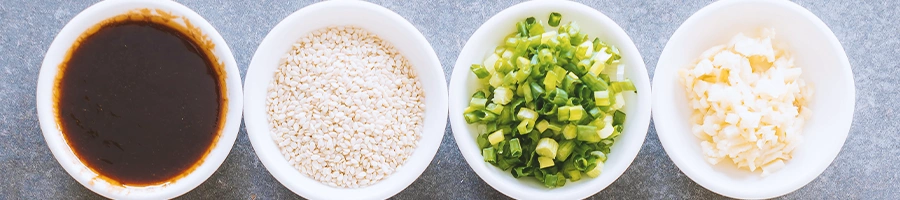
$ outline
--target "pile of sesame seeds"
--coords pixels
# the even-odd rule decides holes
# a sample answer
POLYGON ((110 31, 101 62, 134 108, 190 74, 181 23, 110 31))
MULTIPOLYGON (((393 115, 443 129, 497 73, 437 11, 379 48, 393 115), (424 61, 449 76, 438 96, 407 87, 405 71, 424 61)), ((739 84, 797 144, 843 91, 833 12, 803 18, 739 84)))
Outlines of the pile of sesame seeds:
POLYGON ((356 188, 371 185, 397 171, 414 151, 420 138, 424 116, 424 93, 415 71, 404 56, 399 53, 391 44, 360 28, 349 27, 329 27, 315 31, 300 39, 283 58, 269 87, 267 99, 268 119, 273 138, 287 161, 303 174, 325 184, 336 187, 356 188))

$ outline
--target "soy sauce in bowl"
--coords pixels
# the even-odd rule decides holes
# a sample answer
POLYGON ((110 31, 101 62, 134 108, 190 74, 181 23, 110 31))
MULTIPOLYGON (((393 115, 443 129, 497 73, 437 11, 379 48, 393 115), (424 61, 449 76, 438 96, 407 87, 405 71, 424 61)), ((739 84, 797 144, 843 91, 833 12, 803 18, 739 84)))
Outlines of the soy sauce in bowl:
POLYGON ((190 173, 214 146, 224 125, 226 102, 222 69, 210 51, 210 44, 183 27, 169 24, 165 17, 141 15, 133 13, 113 18, 97 25, 82 35, 70 49, 67 58, 60 67, 55 89, 56 116, 65 139, 78 159, 108 182, 125 186, 144 186, 164 184, 190 173))

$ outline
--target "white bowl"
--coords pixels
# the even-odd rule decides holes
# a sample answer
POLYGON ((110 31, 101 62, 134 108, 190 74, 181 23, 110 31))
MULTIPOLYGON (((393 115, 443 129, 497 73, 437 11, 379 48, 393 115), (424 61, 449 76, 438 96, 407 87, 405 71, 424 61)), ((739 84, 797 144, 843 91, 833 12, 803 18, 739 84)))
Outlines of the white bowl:
POLYGON ((649 125, 650 115, 650 83, 642 58, 633 42, 620 26, 600 12, 582 4, 568 1, 558 1, 540 0, 521 3, 504 10, 491 18, 480 27, 468 41, 457 59, 450 83, 450 119, 455 139, 462 154, 468 163, 483 180, 502 193, 515 199, 582 199, 599 192, 618 178, 629 166, 641 148, 649 125), (534 178, 515 179, 511 174, 483 161, 481 150, 477 145, 475 139, 478 134, 476 126, 467 124, 462 115, 472 95, 478 87, 477 79, 470 70, 470 64, 481 63, 498 46, 502 44, 503 40, 508 34, 515 32, 515 23, 532 16, 543 21, 547 20, 551 12, 558 12, 562 14, 562 24, 575 20, 586 34, 592 37, 598 37, 603 41, 619 48, 622 56, 622 64, 626 66, 625 76, 633 81, 639 94, 625 93, 626 102, 624 111, 627 115, 624 131, 617 139, 612 148, 602 174, 596 178, 585 178, 579 181, 566 183, 563 187, 548 190, 534 178))
POLYGON ((854 109, 855 89, 851 67, 842 46, 829 28, 809 11, 794 3, 780 0, 733 0, 716 2, 698 11, 683 23, 669 40, 659 59, 654 77, 653 116, 659 138, 668 155, 683 173, 702 186, 714 192, 733 198, 771 198, 786 194, 802 187, 822 173, 838 154, 848 134, 854 109), (702 52, 713 46, 726 43, 739 32, 756 33, 762 27, 774 27, 776 34, 775 43, 783 43, 794 56, 796 66, 803 69, 802 78, 813 85, 814 95, 809 106, 813 114, 804 127, 803 135, 804 139, 784 168, 766 177, 742 169, 738 170, 731 162, 722 162, 714 166, 705 161, 698 139, 691 133, 689 118, 691 110, 682 84, 677 81, 677 70, 693 66, 702 52))
POLYGON ((440 145, 446 125, 447 105, 446 83, 441 65, 432 47, 422 34, 410 23, 399 15, 383 7, 371 3, 359 1, 327 1, 310 5, 295 12, 276 25, 263 40, 253 57, 246 76, 244 118, 249 138, 258 157, 271 174, 282 184, 292 191, 306 198, 315 199, 384 199, 392 196, 401 191, 417 179, 431 162, 440 145), (370 186, 358 188, 341 188, 328 186, 306 176, 289 164, 274 141, 267 120, 266 98, 267 90, 281 59, 299 39, 313 31, 331 26, 349 26, 357 26, 375 34, 394 45, 409 61, 418 74, 425 94, 425 105, 424 126, 416 150, 398 170, 384 179, 370 186))
MULTIPOLYGON (((230 151, 237 136, 240 123, 242 106, 242 96, 240 75, 230 49, 214 27, 198 14, 190 9, 178 3, 170 1, 138 0, 131 1, 118 0, 100 2, 86 9, 73 18, 60 32, 51 44, 42 64, 38 81, 36 99, 37 110, 41 128, 45 139, 53 155, 64 169, 77 181, 89 189, 105 197, 116 199, 165 199, 177 197, 191 190, 203 182, 216 171, 230 151), (224 64, 225 70, 227 106, 225 124, 213 148, 200 162, 202 163, 185 176, 168 183, 151 186, 135 187, 112 184, 102 179, 79 160, 65 141, 54 113, 54 87, 59 68, 72 44, 89 28, 106 19, 141 8, 159 9, 184 18, 209 38, 216 45, 212 53, 224 64)), ((176 19, 174 21, 184 25, 184 20, 176 19)))

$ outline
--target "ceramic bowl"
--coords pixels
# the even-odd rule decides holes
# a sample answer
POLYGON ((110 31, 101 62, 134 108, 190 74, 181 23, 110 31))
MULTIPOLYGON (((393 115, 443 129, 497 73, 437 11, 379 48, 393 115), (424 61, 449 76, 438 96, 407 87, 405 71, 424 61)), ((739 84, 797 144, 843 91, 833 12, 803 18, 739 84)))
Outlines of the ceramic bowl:
POLYGON ((167 199, 179 196, 191 190, 201 184, 215 172, 229 153, 237 136, 241 121, 242 99, 243 98, 240 75, 230 49, 225 41, 211 24, 194 11, 178 3, 170 1, 138 0, 129 1, 123 0, 101 1, 86 9, 74 17, 59 33, 53 41, 44 58, 38 81, 36 99, 37 110, 41 128, 46 142, 57 161, 75 180, 90 190, 107 198, 120 199, 167 199), (199 161, 200 164, 184 176, 163 184, 137 187, 113 184, 103 179, 79 160, 66 142, 55 114, 54 101, 55 82, 61 65, 74 43, 87 29, 111 17, 146 8, 151 9, 151 14, 158 15, 160 11, 174 16, 173 21, 184 27, 186 21, 190 23, 211 41, 215 46, 211 53, 224 65, 227 105, 224 127, 209 153, 199 161))
POLYGON ((431 162, 440 145, 446 127, 447 105, 447 93, 446 82, 441 65, 432 47, 422 34, 409 22, 399 15, 383 7, 371 3, 359 1, 326 1, 307 6, 293 13, 276 25, 263 40, 253 57, 246 76, 244 118, 249 138, 258 157, 265 167, 279 182, 298 195, 311 199, 383 199, 393 196, 415 181, 431 162), (363 28, 395 46, 408 60, 417 73, 425 95, 425 105, 424 126, 415 151, 400 168, 384 179, 372 185, 358 188, 340 188, 323 184, 301 173, 287 162, 274 141, 268 124, 266 102, 267 90, 281 59, 299 39, 313 31, 331 26, 351 26, 363 28))
POLYGON ((450 119, 454 137, 461 152, 469 165, 481 179, 502 193, 516 199, 583 199, 602 190, 613 182, 628 168, 643 144, 649 124, 650 116, 650 82, 641 56, 630 37, 625 33, 623 29, 608 17, 600 12, 583 4, 567 1, 539 1, 520 3, 504 10, 489 19, 471 36, 459 55, 455 65, 450 84, 450 119), (622 57, 622 63, 625 67, 625 76, 633 81, 637 89, 638 93, 624 93, 626 101, 624 111, 627 115, 624 131, 615 141, 601 175, 595 178, 586 177, 576 182, 568 182, 565 186, 552 189, 546 188, 534 178, 514 178, 509 171, 504 171, 484 161, 475 139, 479 133, 477 127, 466 123, 463 113, 472 95, 479 86, 477 78, 470 70, 470 65, 474 63, 482 63, 503 41, 507 35, 515 32, 515 23, 532 16, 543 21, 547 20, 551 12, 561 13, 562 17, 561 25, 575 20, 586 33, 620 49, 622 57))
POLYGON ((681 25, 669 40, 659 59, 653 79, 653 118, 660 141, 671 159, 683 173, 700 185, 714 192, 733 198, 770 198, 780 196, 801 188, 822 173, 836 157, 846 139, 852 120, 855 98, 855 90, 852 71, 846 55, 841 45, 833 33, 822 21, 809 11, 791 1, 771 0, 731 0, 716 2, 696 12, 681 25), (692 134, 689 120, 691 113, 684 87, 678 80, 677 70, 694 65, 703 51, 720 44, 725 44, 737 33, 753 34, 766 27, 774 28, 776 35, 773 43, 784 45, 793 55, 796 66, 804 69, 801 78, 813 86, 815 92, 808 106, 813 114, 805 124, 802 142, 793 153, 793 158, 786 162, 785 167, 763 178, 759 172, 752 173, 744 169, 738 169, 730 161, 712 165, 706 162, 698 139, 692 134))

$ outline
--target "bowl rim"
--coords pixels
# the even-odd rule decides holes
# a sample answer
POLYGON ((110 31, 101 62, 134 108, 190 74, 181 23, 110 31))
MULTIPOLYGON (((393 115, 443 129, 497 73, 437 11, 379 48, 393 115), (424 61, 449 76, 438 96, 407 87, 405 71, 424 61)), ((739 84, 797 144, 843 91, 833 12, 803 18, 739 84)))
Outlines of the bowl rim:
POLYGON ((221 166, 231 149, 237 137, 242 111, 242 91, 240 73, 229 46, 216 29, 203 17, 191 9, 179 3, 172 1, 134 0, 114 0, 112 1, 102 1, 92 5, 75 16, 58 33, 49 47, 42 62, 36 90, 36 107, 42 133, 50 151, 57 161, 70 176, 83 186, 100 195, 109 198, 154 199, 174 198, 192 190, 204 182, 221 166), (199 161, 199 165, 186 174, 169 182, 150 186, 125 186, 113 185, 103 179, 79 160, 65 140, 58 126, 53 107, 54 87, 60 64, 76 39, 82 35, 87 28, 111 17, 140 8, 160 9, 184 18, 189 21, 216 45, 212 52, 223 64, 225 75, 226 98, 228 99, 224 123, 217 139, 208 153, 199 161))
MULTIPOLYGON (((748 193, 745 187, 737 188, 742 185, 735 185, 730 187, 712 182, 701 172, 694 170, 686 169, 691 167, 680 152, 679 147, 684 144, 678 144, 667 139, 677 132, 670 125, 663 115, 669 112, 664 109, 658 109, 653 113, 656 129, 661 143, 668 156, 679 169, 684 174, 703 187, 721 195, 733 198, 747 198, 751 199, 766 198, 772 198, 784 195, 799 189, 812 181, 830 165, 838 154, 846 139, 852 123, 852 112, 855 108, 855 86, 850 64, 845 51, 837 38, 828 26, 819 18, 807 9, 791 1, 769 0, 731 0, 715 2, 703 7, 682 23, 669 39, 659 58, 655 71, 653 84, 656 89, 658 84, 664 84, 655 80, 661 74, 660 70, 667 66, 676 67, 664 64, 668 62, 667 55, 677 50, 671 45, 674 38, 683 38, 688 32, 687 28, 703 23, 701 19, 711 17, 717 11, 721 9, 732 8, 739 4, 767 4, 771 6, 783 7, 802 16, 813 23, 818 30, 826 35, 828 44, 839 55, 838 59, 843 71, 848 77, 846 84, 853 88, 850 94, 843 97, 850 102, 849 107, 851 114, 846 123, 840 126, 839 136, 841 145, 836 148, 823 152, 829 160, 827 165, 818 165, 809 170, 808 175, 792 181, 792 185, 776 190, 759 192, 755 191, 748 193)), ((663 98, 669 98, 664 96, 655 96, 653 103, 654 108, 663 107, 663 98)))
MULTIPOLYGON (((627 161, 616 165, 624 165, 620 170, 610 171, 608 162, 601 177, 581 181, 597 181, 572 192, 566 193, 561 196, 557 193, 551 193, 544 190, 531 189, 521 190, 519 182, 509 182, 491 177, 497 173, 488 170, 469 130, 469 126, 462 117, 461 112, 452 111, 464 109, 451 104, 450 120, 454 138, 460 151, 467 163, 480 178, 498 191, 510 197, 520 199, 582 199, 601 191, 611 184, 626 171, 638 154, 645 140, 650 121, 650 104, 651 90, 649 77, 642 57, 635 44, 625 31, 613 20, 598 10, 580 3, 569 1, 535 0, 520 3, 505 9, 491 17, 475 31, 461 51, 456 61, 450 83, 450 89, 451 95, 460 95, 465 90, 468 77, 471 76, 468 65, 464 60, 466 55, 478 50, 471 43, 475 38, 487 37, 494 28, 504 25, 502 20, 509 18, 523 12, 529 12, 533 10, 539 10, 547 5, 562 6, 577 12, 583 13, 593 19, 591 22, 606 24, 613 28, 605 30, 609 37, 617 38, 625 44, 618 44, 619 50, 629 54, 635 62, 626 66, 637 71, 628 76, 634 81, 644 82, 638 89, 642 94, 637 96, 635 103, 637 116, 629 116, 630 121, 637 124, 639 128, 627 129, 627 135, 637 138, 633 143, 626 144, 622 141, 617 141, 617 145, 628 145, 616 152, 617 156, 622 156, 627 161), (604 176, 613 176, 609 181, 599 180, 604 176)), ((583 26, 588 22, 578 21, 583 26)), ((459 101, 456 96, 451 102, 459 101)), ((470 93, 461 95, 469 97, 470 93)))
MULTIPOLYGON (((446 127, 447 105, 447 94, 446 79, 439 59, 432 46, 421 32, 407 20, 395 12, 376 4, 362 1, 348 0, 335 0, 315 3, 301 8, 287 16, 269 31, 256 50, 247 71, 245 90, 250 91, 245 93, 244 120, 248 136, 258 158, 270 174, 281 184, 296 194, 310 199, 346 199, 350 198, 377 199, 386 199, 402 191, 416 180, 432 162, 442 141, 446 127), (412 47, 425 50, 423 60, 426 66, 414 67, 422 83, 434 81, 436 87, 430 91, 423 87, 426 97, 425 122, 416 149, 398 170, 373 185, 356 188, 347 188, 327 186, 301 173, 292 166, 288 165, 280 151, 269 151, 272 140, 265 111, 256 110, 256 104, 265 101, 256 101, 254 97, 265 98, 264 92, 259 95, 253 89, 265 88, 269 83, 257 84, 257 80, 264 76, 271 76, 265 68, 260 60, 270 56, 263 55, 261 50, 282 42, 276 35, 287 32, 294 26, 314 19, 307 17, 313 13, 319 13, 325 10, 346 9, 349 8, 363 10, 372 14, 381 16, 400 27, 401 34, 414 36, 408 39, 413 42, 412 47), (424 73, 436 77, 431 80, 422 79, 424 73), (315 186, 304 185, 304 181, 311 181, 315 186), (363 191, 367 196, 352 196, 363 191), (436 119, 434 126, 429 126, 428 122, 436 119), (433 108, 426 103, 434 100, 433 108)), ((311 27, 307 33, 324 27, 311 27)), ((301 37, 288 41, 293 44, 301 37)), ((354 26, 352 21, 343 20, 354 26)), ((394 44, 400 52, 404 51, 394 44)), ((382 39, 389 40, 383 34, 382 39)))

